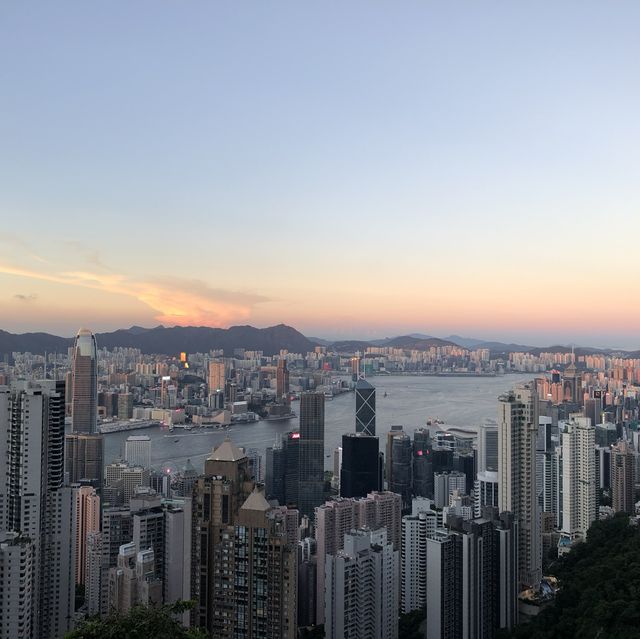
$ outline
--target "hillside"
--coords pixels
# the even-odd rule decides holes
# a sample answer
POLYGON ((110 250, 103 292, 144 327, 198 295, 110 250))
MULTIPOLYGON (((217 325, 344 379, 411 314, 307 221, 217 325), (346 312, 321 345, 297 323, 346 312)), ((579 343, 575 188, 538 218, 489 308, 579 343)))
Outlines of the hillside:
MULTIPOLYGON (((161 326, 149 329, 138 327, 96 334, 96 340, 99 348, 130 347, 139 348, 143 353, 176 354, 182 351, 191 352, 207 352, 211 350, 224 349, 226 355, 233 355, 233 349, 260 350, 269 355, 277 354, 282 349, 304 353, 314 349, 315 343, 310 340, 293 328, 282 324, 276 326, 260 329, 249 326, 235 326, 228 329, 201 327, 173 327, 169 328, 161 326)), ((62 352, 74 343, 72 338, 64 338, 44 333, 29 333, 16 335, 0 330, 0 354, 9 353, 16 351, 29 351, 33 353, 62 352)))
POLYGON ((543 611, 532 621, 519 627, 509 636, 513 639, 601 639, 610 638, 625 639, 640 636, 640 529, 636 526, 630 526, 626 516, 618 516, 613 519, 594 523, 589 532, 587 541, 577 547, 556 563, 552 572, 559 578, 561 588, 554 604, 543 611))

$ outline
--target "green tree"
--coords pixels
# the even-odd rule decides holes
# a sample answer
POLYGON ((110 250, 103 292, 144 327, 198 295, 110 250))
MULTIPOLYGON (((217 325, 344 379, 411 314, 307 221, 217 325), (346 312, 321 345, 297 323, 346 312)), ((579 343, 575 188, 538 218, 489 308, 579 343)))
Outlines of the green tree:
POLYGON ((187 602, 181 601, 170 605, 160 606, 136 606, 127 614, 113 613, 104 619, 90 618, 85 620, 75 629, 66 635, 66 639, 207 639, 207 633, 201 628, 185 628, 177 617, 194 606, 194 602, 187 602))

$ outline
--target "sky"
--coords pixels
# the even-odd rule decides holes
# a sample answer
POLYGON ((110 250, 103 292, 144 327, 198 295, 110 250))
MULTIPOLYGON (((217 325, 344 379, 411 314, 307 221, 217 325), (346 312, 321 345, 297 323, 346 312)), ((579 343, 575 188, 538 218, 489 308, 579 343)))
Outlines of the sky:
POLYGON ((636 2, 431 2, 423 1, 277 2, 61 1, 1 3, 0 20, 0 329, 18 332, 41 330, 72 336, 81 325, 100 331, 133 325, 293 325, 307 335, 332 338, 371 338, 418 332, 437 336, 460 335, 540 345, 567 343, 640 348, 640 300, 636 291, 640 222, 640 5, 636 2))

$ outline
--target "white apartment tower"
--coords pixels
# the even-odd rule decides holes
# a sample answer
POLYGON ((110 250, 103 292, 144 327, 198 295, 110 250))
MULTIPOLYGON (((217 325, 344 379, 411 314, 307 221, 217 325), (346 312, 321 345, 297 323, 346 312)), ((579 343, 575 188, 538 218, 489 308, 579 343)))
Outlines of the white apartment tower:
POLYGON ((396 639, 398 635, 399 581, 399 553, 387 539, 386 530, 381 528, 376 530, 364 529, 354 530, 345 536, 344 549, 333 555, 327 555, 325 559, 326 586, 325 597, 325 638, 330 639, 340 639, 347 637, 354 639, 396 639))
POLYGON ((590 526, 596 518, 596 499, 595 448, 595 430, 589 417, 572 416, 569 421, 560 422, 562 465, 562 514, 561 531, 572 539, 577 537, 584 539, 590 526))
POLYGON ((541 575, 542 549, 540 527, 540 515, 536 492, 536 442, 538 430, 538 399, 534 384, 525 384, 499 397, 498 460, 499 490, 499 510, 511 512, 516 519, 518 534, 518 568, 519 582, 521 586, 534 586, 540 583, 541 575))

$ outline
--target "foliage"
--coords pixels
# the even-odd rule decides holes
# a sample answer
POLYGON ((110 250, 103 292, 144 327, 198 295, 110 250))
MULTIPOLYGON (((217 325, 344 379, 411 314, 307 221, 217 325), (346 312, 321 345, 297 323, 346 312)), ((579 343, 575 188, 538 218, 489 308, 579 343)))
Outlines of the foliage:
POLYGON ((590 529, 585 543, 580 544, 553 564, 552 571, 559 579, 561 588, 554 603, 540 613, 534 620, 515 629, 510 637, 518 639, 590 639, 615 637, 621 639, 640 636, 640 528, 629 525, 628 517, 620 515, 612 519, 594 523, 590 529))
POLYGON ((146 639, 150 638, 159 639, 207 639, 207 633, 201 629, 189 629, 184 627, 177 617, 194 606, 194 602, 187 602, 181 601, 170 605, 160 606, 136 606, 127 614, 113 613, 104 619, 90 618, 80 623, 78 627, 66 635, 66 639, 146 639))
POLYGON ((420 626, 426 617, 426 610, 417 610, 405 614, 401 614, 399 620, 399 637, 403 639, 424 639, 424 633, 420 631, 420 626))

